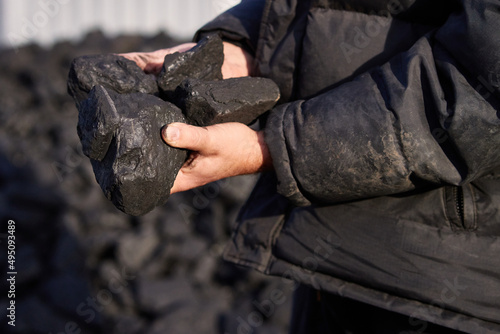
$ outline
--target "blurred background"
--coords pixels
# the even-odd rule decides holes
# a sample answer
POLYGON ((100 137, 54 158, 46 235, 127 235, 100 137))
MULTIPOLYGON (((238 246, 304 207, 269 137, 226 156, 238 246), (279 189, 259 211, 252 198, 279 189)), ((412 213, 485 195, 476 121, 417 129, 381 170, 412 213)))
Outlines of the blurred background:
POLYGON ((100 30, 108 37, 114 37, 125 34, 139 34, 145 36, 152 36, 161 31, 168 33, 173 39, 190 40, 197 29, 220 13, 240 2, 239 0, 100 0, 0 0, 0 45, 4 47, 15 47, 28 43, 34 43, 45 46, 50 46, 61 40, 68 40, 77 41, 82 39, 89 30, 100 30))
POLYGON ((149 51, 189 41, 196 29, 239 1, 222 0, 0 0, 0 278, 0 333, 142 333, 219 333, 223 334, 258 333, 286 333, 291 303, 290 284, 277 277, 269 277, 223 262, 220 255, 229 238, 238 211, 253 187, 255 176, 232 178, 172 196, 166 204, 141 217, 131 217, 120 212, 105 198, 96 182, 88 159, 83 155, 76 131, 77 111, 66 91, 66 80, 71 60, 85 54, 149 51), (7 298, 7 220, 15 220, 16 252, 15 267, 16 273, 15 298, 7 298), (7 325, 7 307, 12 299, 16 304, 16 327, 7 325), (276 289, 285 294, 278 305, 269 302, 276 289))

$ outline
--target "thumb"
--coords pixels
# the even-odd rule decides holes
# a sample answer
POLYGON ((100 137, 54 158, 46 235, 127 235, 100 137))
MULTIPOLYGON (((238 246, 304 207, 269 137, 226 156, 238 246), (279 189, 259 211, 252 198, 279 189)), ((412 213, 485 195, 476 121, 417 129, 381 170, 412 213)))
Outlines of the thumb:
POLYGON ((194 126, 183 123, 172 123, 163 127, 162 132, 162 138, 168 145, 179 148, 183 148, 194 151, 199 151, 204 149, 207 145, 209 137, 208 132, 206 128, 194 126))

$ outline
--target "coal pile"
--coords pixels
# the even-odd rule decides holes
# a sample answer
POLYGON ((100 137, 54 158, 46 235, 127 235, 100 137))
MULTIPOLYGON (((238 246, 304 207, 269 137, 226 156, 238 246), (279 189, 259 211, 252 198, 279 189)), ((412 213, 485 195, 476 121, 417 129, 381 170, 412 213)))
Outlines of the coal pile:
MULTIPOLYGON (((82 55, 136 51, 149 51, 179 44, 163 34, 150 38, 131 36, 109 39, 98 33, 92 33, 79 43, 60 42, 49 50, 34 45, 0 52, 0 215, 0 258, 2 278, 7 271, 7 220, 16 222, 16 327, 7 326, 7 293, 0 294, 0 333, 147 333, 228 333, 286 333, 291 301, 291 284, 279 278, 272 278, 225 263, 220 257, 239 209, 255 182, 255 176, 238 177, 213 183, 195 190, 171 196, 166 204, 140 217, 129 216, 119 211, 106 199, 97 183, 89 160, 83 155, 76 129, 78 114, 73 102, 65 90, 70 61, 82 55), (276 291, 283 293, 279 301, 270 302, 276 291)), ((0 284, 4 293, 8 288, 6 279, 1 279, 0 284)))

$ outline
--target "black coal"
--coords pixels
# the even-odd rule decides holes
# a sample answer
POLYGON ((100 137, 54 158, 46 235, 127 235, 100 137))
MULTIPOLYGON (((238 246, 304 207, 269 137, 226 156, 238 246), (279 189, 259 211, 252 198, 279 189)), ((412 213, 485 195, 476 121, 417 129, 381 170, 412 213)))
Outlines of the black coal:
POLYGON ((153 76, 143 73, 135 63, 120 56, 107 54, 81 57, 73 60, 68 79, 68 91, 74 99, 79 111, 78 133, 82 143, 83 153, 91 159, 96 178, 106 196, 118 208, 127 214, 141 215, 166 202, 176 176, 187 157, 187 151, 170 147, 162 142, 160 127, 173 122, 183 122, 203 126, 226 122, 238 122, 249 124, 262 114, 273 107, 279 98, 279 89, 271 79, 247 77, 222 80, 221 68, 224 58, 222 40, 216 35, 210 35, 201 40, 196 46, 185 52, 166 55, 163 66, 156 83, 153 76))

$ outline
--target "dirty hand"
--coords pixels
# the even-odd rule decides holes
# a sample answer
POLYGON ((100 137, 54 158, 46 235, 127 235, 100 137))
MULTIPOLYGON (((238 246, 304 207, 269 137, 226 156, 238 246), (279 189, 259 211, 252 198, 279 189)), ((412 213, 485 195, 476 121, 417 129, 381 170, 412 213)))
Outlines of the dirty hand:
POLYGON ((255 173, 272 168, 272 161, 267 146, 264 141, 264 135, 262 131, 258 132, 241 123, 226 123, 203 127, 192 126, 182 123, 172 123, 162 129, 162 136, 165 142, 173 147, 184 148, 191 151, 189 158, 180 170, 171 189, 171 193, 188 190, 215 181, 232 176, 255 173))
MULTIPOLYGON (((224 62, 221 70, 223 79, 237 77, 252 76, 253 60, 252 56, 241 48, 231 43, 223 42, 224 49, 224 62)), ((187 51, 196 45, 195 43, 186 43, 170 48, 162 49, 151 52, 140 52, 124 53, 120 55, 135 62, 145 73, 158 75, 162 68, 165 55, 177 52, 183 52, 187 51)))

